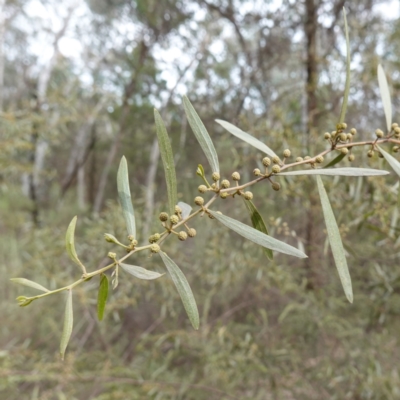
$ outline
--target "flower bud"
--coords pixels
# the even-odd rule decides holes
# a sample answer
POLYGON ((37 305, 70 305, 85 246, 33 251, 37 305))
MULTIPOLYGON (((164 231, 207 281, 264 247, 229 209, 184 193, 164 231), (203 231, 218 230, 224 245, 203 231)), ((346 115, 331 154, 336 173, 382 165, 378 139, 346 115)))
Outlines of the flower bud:
POLYGON ((280 160, 278 156, 274 156, 272 159, 272 162, 275 164, 279 164, 280 162, 280 160))
POLYGON ((178 215, 182 213, 182 210, 180 206, 176 205, 174 211, 176 212, 174 213, 178 215))
POLYGON ((180 231, 178 235, 179 240, 184 241, 187 239, 188 235, 185 231, 180 231))
POLYGON ((228 180, 224 179, 223 181, 222 179, 221 186, 222 188, 226 188, 225 189, 230 187, 230 182, 228 180))
POLYGON ((345 155, 347 155, 349 151, 348 148, 343 148, 339 150, 341 151, 340 152, 345 155))
POLYGON ((257 168, 253 170, 253 174, 256 176, 260 176, 261 174, 261 173, 260 169, 257 168))
POLYGON ((324 137, 326 140, 331 139, 331 134, 329 132, 325 132, 324 137))
POLYGON ((232 175, 232 179, 235 181, 239 181, 240 179, 240 174, 237 172, 233 172, 232 175))
POLYGON ((205 193, 207 191, 207 187, 205 185, 201 185, 198 187, 198 191, 201 193, 205 193))
POLYGON ((271 161, 269 157, 264 157, 262 161, 263 165, 266 167, 268 167, 271 163, 271 161))
POLYGON ((374 151, 373 150, 369 150, 367 154, 369 158, 372 158, 374 155, 374 151))
POLYGON ((324 161, 324 157, 320 155, 321 156, 317 156, 316 159, 316 163, 322 163, 324 161))
POLYGON ((105 240, 110 243, 114 243, 119 244, 119 242, 113 235, 106 233, 104 235, 105 240))
POLYGON ((253 193, 249 191, 246 191, 244 194, 244 198, 247 200, 252 200, 253 198, 253 193))
POLYGON ((158 244, 154 244, 150 247, 150 251, 153 253, 158 253, 160 250, 160 246, 158 244))
POLYGON ((272 172, 276 174, 277 173, 279 173, 281 169, 279 165, 274 165, 272 168, 272 172))
POLYGON ((350 154, 348 157, 348 159, 350 162, 354 161, 355 157, 355 155, 354 154, 350 154))
POLYGON ((220 178, 220 174, 218 172, 214 172, 212 175, 212 178, 215 182, 219 180, 220 178))
POLYGON ((302 162, 303 160, 303 158, 301 157, 297 157, 296 160, 296 162, 302 162))
POLYGON ((354 136, 357 132, 357 130, 355 128, 351 128, 353 129, 350 129, 350 134, 352 134, 354 136))
POLYGON ((116 257, 116 253, 112 252, 109 252, 107 256, 111 259, 114 260, 116 257))
POLYGON ((163 222, 167 221, 169 217, 167 213, 165 212, 161 212, 159 216, 159 220, 163 222))
POLYGON ((178 216, 174 215, 173 214, 170 218, 170 222, 174 225, 178 223, 179 221, 179 220, 178 216))
POLYGON ((343 132, 340 134, 340 140, 342 141, 346 141, 347 139, 347 134, 343 132))
POLYGON ((188 231, 188 236, 192 238, 196 236, 197 233, 195 229, 194 228, 190 228, 188 231))
POLYGON ((273 182, 272 185, 273 190, 278 191, 279 191, 281 186, 280 185, 278 182, 273 182))
POLYGON ((204 204, 204 199, 202 197, 198 196, 196 197, 195 197, 194 201, 196 205, 201 206, 204 204))
POLYGON ((222 199, 226 199, 228 197, 228 193, 226 192, 222 192, 221 194, 220 192, 220 196, 222 199))
POLYGON ((384 132, 380 129, 377 129, 375 132, 375 133, 378 138, 382 138, 384 136, 384 132))
POLYGON ((291 151, 289 149, 285 149, 283 153, 283 155, 286 159, 287 158, 291 156, 291 151))
POLYGON ((391 128, 391 129, 395 130, 394 129, 398 127, 398 123, 392 123, 391 128))
POLYGON ((399 146, 394 146, 393 148, 393 152, 397 153, 399 150, 399 146))

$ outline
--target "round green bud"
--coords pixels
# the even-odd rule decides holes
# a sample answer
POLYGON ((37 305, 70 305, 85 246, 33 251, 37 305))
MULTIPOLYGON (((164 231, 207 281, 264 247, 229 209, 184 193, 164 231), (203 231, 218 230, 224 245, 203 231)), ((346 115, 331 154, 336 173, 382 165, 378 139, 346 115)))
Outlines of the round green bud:
POLYGON ((347 133, 347 139, 348 141, 352 140, 352 134, 351 133, 347 133))
POLYGON ((398 127, 398 123, 392 123, 391 128, 391 129, 395 130, 394 129, 398 127))
POLYGON ((182 213, 182 210, 180 206, 176 205, 174 211, 176 212, 174 213, 178 215, 182 213))
POLYGON ((273 182, 272 185, 273 190, 278 191, 279 191, 281 187, 279 183, 277 182, 273 182))
POLYGON ((260 176, 261 174, 261 173, 260 169, 257 168, 253 170, 253 174, 256 176, 260 176))
POLYGON ((201 193, 205 193, 207 191, 207 187, 205 185, 201 185, 198 187, 198 191, 201 193))
POLYGON ((272 168, 272 172, 276 174, 277 173, 279 173, 281 169, 279 165, 274 165, 272 168))
POLYGON ((329 132, 325 132, 324 137, 326 140, 332 139, 331 138, 331 134, 329 132))
POLYGON ((341 153, 345 155, 348 154, 349 151, 348 148, 343 148, 339 150, 341 151, 341 153))
POLYGON ((348 159, 350 162, 354 161, 355 157, 355 155, 354 154, 350 154, 348 157, 348 159))
POLYGON ((150 247, 150 251, 153 253, 159 253, 160 249, 160 246, 158 244, 154 244, 150 247))
POLYGON ((268 167, 271 163, 271 161, 269 157, 264 157, 262 161, 263 165, 266 167, 268 167))
POLYGON ((188 235, 185 231, 180 231, 178 234, 178 236, 179 240, 184 241, 187 239, 188 235))
POLYGON ((344 129, 343 130, 347 128, 347 124, 346 123, 342 123, 341 125, 340 123, 340 129, 344 129))
POLYGON ((116 257, 116 253, 112 252, 109 252, 107 256, 111 259, 114 260, 116 257))
POLYGON ((311 157, 307 155, 307 156, 304 157, 304 160, 307 161, 311 159, 311 157))
POLYGON ((127 237, 130 242, 133 242, 135 240, 133 235, 128 235, 128 237, 127 237))
POLYGON ((104 237, 107 242, 112 243, 118 243, 118 240, 112 235, 107 233, 103 235, 105 236, 104 237))
POLYGON ((247 200, 252 200, 253 198, 253 193, 249 191, 246 191, 244 194, 244 198, 247 200))
POLYGON ((374 151, 373 150, 369 150, 367 154, 369 158, 372 158, 374 155, 374 151))
POLYGON ((217 187, 215 183, 214 182, 211 186, 211 189, 215 190, 217 187))
POLYGON ((302 162, 303 160, 303 158, 301 157, 297 157, 296 160, 296 162, 302 162))
POLYGON ((219 180, 220 178, 220 174, 218 172, 214 172, 212 175, 213 182, 214 180, 215 182, 219 180))
POLYGON ((355 135, 357 132, 357 130, 355 128, 351 128, 353 129, 350 129, 350 133, 351 135, 355 135))
POLYGON ((220 192, 220 196, 222 199, 226 199, 228 197, 228 193, 226 192, 222 192, 221 194, 220 192))
POLYGON ((285 149, 283 153, 283 155, 286 159, 287 158, 291 156, 291 151, 289 149, 285 149))
POLYGON ((195 197, 194 201, 196 205, 201 206, 204 204, 204 199, 202 197, 198 196, 196 197, 195 197))
POLYGON ((400 127, 396 127, 395 129, 394 127, 394 130, 396 134, 400 134, 400 127))
POLYGON ((192 238, 196 236, 197 233, 195 229, 194 228, 190 228, 188 231, 188 236, 192 238))
POLYGON ((170 218, 170 222, 174 225, 178 223, 179 221, 179 217, 175 215, 172 215, 170 218))
POLYGON ((396 154, 399 150, 399 146, 394 146, 393 148, 393 152, 396 152, 396 154))
POLYGON ((324 161, 324 157, 320 155, 321 156, 317 156, 315 160, 317 164, 318 163, 322 163, 324 161))
POLYGON ((148 240, 150 244, 151 243, 154 243, 155 241, 153 235, 149 236, 148 240))
POLYGON ((167 221, 169 217, 168 213, 164 212, 161 212, 159 216, 159 220, 163 222, 167 221))
POLYGON ((274 156, 272 159, 272 162, 275 164, 279 164, 280 162, 280 160, 278 156, 274 156))
POLYGON ((132 240, 131 242, 131 246, 134 247, 138 244, 138 241, 136 240, 132 240))
POLYGON ((380 129, 377 129, 375 132, 375 133, 378 138, 382 138, 384 136, 384 132, 380 129))
POLYGON ((154 241, 158 241, 160 238, 160 234, 158 233, 156 233, 153 235, 154 241))
POLYGON ((340 140, 342 141, 346 141, 347 139, 347 134, 343 132, 340 134, 340 140))
POLYGON ((239 181, 240 179, 240 174, 237 172, 233 172, 232 175, 232 179, 235 181, 239 181))
POLYGON ((221 186, 222 188, 226 188, 225 189, 230 187, 230 182, 228 180, 224 179, 223 181, 222 179, 221 186))

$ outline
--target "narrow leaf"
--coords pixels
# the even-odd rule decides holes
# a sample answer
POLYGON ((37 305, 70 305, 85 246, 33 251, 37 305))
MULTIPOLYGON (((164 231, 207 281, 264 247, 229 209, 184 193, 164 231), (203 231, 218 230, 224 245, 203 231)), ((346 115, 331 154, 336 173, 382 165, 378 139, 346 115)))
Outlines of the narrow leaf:
POLYGON ((157 137, 164 168, 167 187, 169 207, 169 211, 171 215, 174 214, 174 209, 177 202, 177 185, 175 168, 171 144, 167 131, 160 114, 155 108, 154 110, 154 114, 156 126, 157 137))
POLYGON ((33 281, 23 278, 11 278, 10 280, 14 282, 19 284, 37 289, 45 292, 49 292, 50 291, 41 285, 33 281))
POLYGON ((121 159, 117 175, 117 187, 118 191, 119 199, 123 213, 127 228, 128 235, 133 235, 136 239, 136 228, 134 212, 131 197, 129 182, 128 170, 126 158, 123 156, 121 159))
POLYGON ((182 202, 178 202, 178 206, 181 208, 182 212, 182 214, 181 214, 183 219, 187 218, 190 214, 192 210, 192 208, 189 204, 182 202))
POLYGON ((381 147, 377 146, 379 149, 379 150, 385 159, 389 164, 398 176, 400 176, 400 162, 394 157, 387 152, 382 149, 381 147))
MULTIPOLYGON (((254 204, 250 199, 250 201, 244 200, 245 205, 250 215, 253 227, 259 231, 267 235, 268 235, 268 231, 264 221, 262 217, 254 204)), ((263 247, 263 249, 266 255, 269 260, 273 260, 273 253, 271 249, 263 247)))
POLYGON ((350 167, 346 168, 342 168, 324 169, 326 168, 295 171, 283 172, 275 175, 280 176, 287 176, 310 175, 319 175, 342 176, 351 176, 355 177, 360 176, 377 176, 386 175, 390 173, 387 171, 374 169, 362 168, 355 168, 350 167))
POLYGON ((340 235, 338 226, 327 194, 320 176, 317 176, 317 183, 324 217, 328 235, 329 241, 334 259, 339 275, 345 294, 349 302, 353 303, 353 295, 351 279, 349 272, 343 244, 340 235))
POLYGON ((187 280, 185 276, 173 260, 171 260, 167 254, 162 251, 159 253, 173 281, 180 296, 185 309, 191 323, 196 331, 199 327, 199 315, 197 307, 196 302, 191 289, 187 280))
POLYGON ((97 307, 97 311, 98 319, 100 322, 103 318, 106 304, 108 296, 109 286, 108 278, 103 272, 100 276, 100 283, 98 292, 97 307))
POLYGON ((272 157, 276 156, 276 153, 266 145, 251 135, 243 131, 237 127, 230 123, 219 119, 214 120, 219 124, 225 129, 233 135, 246 142, 261 151, 272 157))
POLYGON ((391 129, 392 119, 392 109, 391 98, 388 84, 386 76, 383 69, 381 65, 379 63, 377 72, 378 76, 378 81, 385 114, 388 133, 391 129))
POLYGON ((65 352, 69 342, 71 336, 73 325, 73 316, 72 295, 72 291, 71 288, 68 292, 66 305, 64 319, 64 324, 60 345, 60 355, 62 360, 64 360, 64 358, 65 352))
POLYGON ((340 162, 346 155, 342 153, 341 153, 326 165, 322 168, 328 168, 333 166, 340 162))
POLYGON ((300 251, 294 247, 287 244, 271 237, 236 220, 210 210, 208 210, 212 216, 213 216, 220 222, 227 227, 231 229, 240 235, 255 243, 267 248, 273 250, 286 254, 294 256, 301 258, 307 258, 307 255, 300 251))
POLYGON ((121 263, 120 265, 122 268, 124 270, 137 278, 144 280, 153 280, 159 278, 164 275, 157 272, 151 271, 138 266, 130 265, 121 263))
POLYGON ((85 268, 79 259, 76 252, 74 242, 75 229, 77 220, 77 216, 75 216, 71 221, 67 229, 65 240, 66 244, 66 249, 68 254, 72 261, 73 261, 82 268, 83 273, 86 273, 85 268))
POLYGON ((183 95, 183 102, 186 115, 190 125, 212 169, 212 172, 219 172, 219 163, 217 154, 213 143, 203 123, 187 97, 183 95))
POLYGON ((346 46, 346 77, 344 94, 343 99, 340 116, 339 119, 339 123, 343 123, 345 120, 345 116, 347 108, 349 92, 350 90, 350 45, 348 28, 345 8, 343 6, 343 15, 345 28, 346 46))

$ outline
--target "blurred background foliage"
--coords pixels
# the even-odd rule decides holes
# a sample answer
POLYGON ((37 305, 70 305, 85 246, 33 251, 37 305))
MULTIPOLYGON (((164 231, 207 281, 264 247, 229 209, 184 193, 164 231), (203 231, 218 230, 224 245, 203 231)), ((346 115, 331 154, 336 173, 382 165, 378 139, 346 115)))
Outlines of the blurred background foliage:
MULTIPOLYGON (((375 73, 379 62, 383 63, 392 91, 395 119, 399 108, 399 1, 249 0, 98 0, 94 1, 2 0, 0 4, 0 265, 0 398, 5 399, 261 399, 399 399, 400 269, 399 265, 398 180, 394 177, 324 179, 343 236, 354 287, 354 305, 346 301, 329 251, 314 180, 307 177, 281 179, 282 189, 276 193, 264 182, 254 188, 255 200, 273 236, 305 249, 310 258, 304 261, 278 254, 269 262, 261 249, 207 218, 194 220, 197 237, 182 244, 170 239, 164 247, 188 277, 200 309, 201 328, 193 331, 169 276, 148 283, 121 274, 119 287, 110 296, 104 321, 99 323, 96 317, 97 279, 74 291, 75 328, 64 363, 57 358, 66 296, 56 295, 19 310, 15 298, 32 290, 9 283, 11 277, 26 277, 53 289, 79 278, 79 269, 69 261, 64 249, 64 232, 73 215, 79 215, 76 237, 78 255, 91 271, 104 264, 106 252, 117 250, 102 238, 105 231, 123 239, 126 234, 116 195, 116 168, 123 153, 128 159, 140 243, 145 243, 148 235, 159 230, 158 213, 167 209, 166 189, 155 136, 153 106, 158 108, 166 121, 176 159, 180 200, 192 204, 200 182, 195 172, 199 162, 212 174, 185 118, 180 96, 187 93, 215 142, 224 178, 236 170, 248 181, 263 155, 223 131, 213 120, 222 117, 265 142, 279 154, 288 147, 296 158, 324 149, 323 132, 336 129, 345 79, 345 50, 341 7, 347 8, 351 42, 352 82, 346 123, 358 129, 358 139, 369 139, 376 128, 386 126, 375 73)), ((218 203, 221 211, 244 222, 251 223, 241 198, 218 203)), ((358 148, 354 165, 389 169, 383 159, 366 157, 366 149, 358 148)), ((139 255, 132 263, 162 272, 163 267, 158 256, 139 255)))

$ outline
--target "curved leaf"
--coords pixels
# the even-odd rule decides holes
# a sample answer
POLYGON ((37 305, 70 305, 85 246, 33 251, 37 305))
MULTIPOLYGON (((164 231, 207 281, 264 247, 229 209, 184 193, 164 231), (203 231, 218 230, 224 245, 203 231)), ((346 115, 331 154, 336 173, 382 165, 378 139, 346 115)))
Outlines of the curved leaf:
POLYGON ((49 292, 50 291, 41 285, 33 281, 23 278, 11 278, 10 280, 16 283, 18 283, 22 285, 34 288, 45 292, 49 292))
POLYGON ((108 278, 103 272, 100 276, 100 283, 98 292, 97 307, 97 311, 98 319, 100 322, 103 318, 106 304, 108 296, 109 286, 108 278))
POLYGON ((321 178, 317 175, 317 182, 322 208, 327 230, 329 241, 334 259, 339 275, 345 294, 349 302, 353 303, 353 296, 352 285, 344 249, 339 230, 332 208, 321 178))
MULTIPOLYGON (((261 215, 254 204, 251 200, 247 201, 248 200, 244 200, 245 205, 250 215, 253 227, 259 231, 267 235, 268 235, 268 231, 264 221, 261 215)), ((273 260, 273 253, 271 249, 264 247, 263 248, 263 249, 266 255, 269 260, 273 260)))
POLYGON ((189 123, 212 169, 212 172, 220 172, 218 157, 213 143, 203 123, 187 97, 188 96, 183 96, 183 102, 186 115, 189 123))
POLYGON ((72 333, 73 323, 73 316, 72 295, 72 291, 70 288, 68 291, 64 319, 64 323, 62 335, 60 345, 60 355, 62 360, 64 360, 64 355, 70 339, 72 333))
POLYGON ((261 151, 272 157, 276 156, 276 153, 266 145, 251 135, 243 131, 232 124, 224 120, 216 119, 215 121, 219 124, 225 129, 233 135, 246 142, 261 151))
POLYGON ((380 146, 377 146, 379 150, 385 159, 389 164, 398 176, 400 176, 400 162, 394 157, 387 152, 383 150, 380 146))
POLYGON ((118 191, 119 199, 123 213, 127 228, 128 235, 133 235, 134 238, 136 238, 136 228, 134 212, 131 197, 129 182, 128 170, 126 158, 123 156, 121 159, 117 175, 117 187, 118 191))
POLYGON ((253 242, 269 249, 277 251, 286 254, 294 256, 301 258, 307 258, 307 255, 295 248, 285 243, 271 237, 255 229, 236 220, 210 210, 207 211, 224 225, 237 233, 242 236, 253 242))
POLYGON ((67 229, 65 240, 66 244, 66 249, 68 254, 72 261, 73 261, 78 265, 80 266, 84 274, 86 272, 85 268, 79 259, 76 252, 74 242, 74 237, 76 224, 77 220, 77 216, 75 216, 71 221, 67 229))
POLYGON ((346 77, 344 94, 343 99, 340 116, 339 119, 339 123, 343 123, 345 120, 345 116, 347 108, 349 92, 350 90, 350 46, 348 28, 345 8, 343 6, 343 15, 345 28, 346 46, 346 77))
POLYGON ((342 153, 341 153, 326 165, 323 168, 325 169, 335 165, 341 161, 346 155, 342 153))
POLYGON ((344 168, 324 169, 326 168, 295 171, 283 172, 275 175, 280 176, 287 176, 310 175, 319 175, 342 176, 351 176, 355 177, 360 176, 377 176, 386 175, 390 172, 380 170, 364 168, 355 168, 347 167, 349 168, 344 168))
POLYGON ((171 144, 167 131, 160 114, 155 108, 154 110, 154 114, 156 126, 157 137, 164 168, 167 187, 168 198, 169 206, 169 211, 171 215, 174 214, 175 205, 177 204, 177 185, 175 168, 171 144))
POLYGON ((157 272, 151 271, 141 267, 132 265, 125 264, 121 263, 120 265, 122 268, 124 270, 137 278, 144 280, 153 280, 159 278, 164 275, 157 272))
POLYGON ((388 133, 391 129, 392 119, 392 109, 391 98, 388 84, 386 76, 383 69, 379 63, 377 72, 378 78, 378 82, 381 96, 383 104, 387 127, 388 133))
POLYGON ((176 264, 169 257, 166 253, 160 251, 159 255, 160 255, 173 281, 180 296, 185 309, 190 321, 191 321, 193 327, 197 330, 199 327, 199 315, 196 302, 189 284, 185 276, 176 264))

